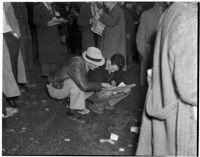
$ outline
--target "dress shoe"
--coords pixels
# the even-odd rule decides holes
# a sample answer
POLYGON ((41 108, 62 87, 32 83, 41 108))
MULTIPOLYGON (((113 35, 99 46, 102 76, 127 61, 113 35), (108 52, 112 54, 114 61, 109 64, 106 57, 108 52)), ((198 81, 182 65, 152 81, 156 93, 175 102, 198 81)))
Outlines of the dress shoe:
POLYGON ((25 94, 27 91, 25 87, 23 86, 25 85, 18 85, 18 86, 20 93, 21 94, 25 94))
POLYGON ((16 108, 18 106, 16 102, 15 103, 14 99, 8 99, 7 101, 9 106, 13 108, 16 108))
POLYGON ((72 110, 69 108, 67 108, 67 112, 66 112, 69 119, 76 122, 83 124, 85 123, 85 120, 82 119, 79 113, 78 115, 77 112, 73 110, 72 110))

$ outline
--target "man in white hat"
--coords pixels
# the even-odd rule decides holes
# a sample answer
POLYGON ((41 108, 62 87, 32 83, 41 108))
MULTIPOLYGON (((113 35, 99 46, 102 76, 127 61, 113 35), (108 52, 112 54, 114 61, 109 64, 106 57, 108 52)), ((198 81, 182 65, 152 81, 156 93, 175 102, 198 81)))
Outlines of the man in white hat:
POLYGON ((107 83, 99 83, 89 82, 87 79, 87 74, 89 70, 93 70, 99 67, 100 66, 104 65, 105 61, 104 57, 102 55, 101 51, 97 48, 93 47, 89 47, 87 50, 83 52, 82 56, 73 57, 69 62, 64 64, 59 68, 55 71, 53 75, 48 78, 50 84, 47 85, 47 87, 48 91, 51 97, 57 99, 64 99, 68 97, 70 97, 70 101, 69 110, 78 110, 78 113, 83 114, 87 114, 91 111, 85 108, 85 100, 95 92, 101 91, 103 87, 104 88, 108 88, 113 86, 107 83))

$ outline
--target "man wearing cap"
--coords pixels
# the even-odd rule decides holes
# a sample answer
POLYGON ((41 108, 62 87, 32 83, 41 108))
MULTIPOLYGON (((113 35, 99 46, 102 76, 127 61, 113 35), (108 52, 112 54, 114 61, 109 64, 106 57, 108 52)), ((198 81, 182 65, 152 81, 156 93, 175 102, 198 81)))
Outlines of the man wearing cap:
POLYGON ((87 74, 89 70, 93 70, 99 67, 100 66, 104 65, 105 61, 104 57, 102 56, 101 51, 97 48, 93 47, 89 47, 87 50, 83 52, 82 57, 80 56, 74 57, 68 62, 70 63, 65 63, 59 68, 55 71, 53 75, 49 77, 49 84, 47 86, 48 91, 51 97, 57 99, 63 99, 68 97, 69 95, 70 99, 70 109, 74 110, 78 110, 79 113, 83 114, 87 114, 91 111, 85 108, 85 100, 95 92, 101 91, 103 87, 104 88, 106 88, 113 87, 109 84, 105 83, 99 83, 89 82, 87 79, 87 74))

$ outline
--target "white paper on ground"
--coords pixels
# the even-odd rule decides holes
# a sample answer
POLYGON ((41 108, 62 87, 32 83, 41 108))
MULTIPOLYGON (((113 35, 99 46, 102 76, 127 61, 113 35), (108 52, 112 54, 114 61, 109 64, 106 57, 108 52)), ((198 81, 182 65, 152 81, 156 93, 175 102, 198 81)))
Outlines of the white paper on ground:
POLYGON ((111 144, 115 144, 115 142, 110 139, 100 139, 101 144, 102 143, 106 143, 106 142, 111 144))
POLYGON ((118 139, 118 135, 117 135, 113 133, 111 133, 110 140, 115 141, 119 140, 118 139))
POLYGON ((130 131, 138 134, 139 132, 139 128, 137 127, 132 127, 131 126, 130 131))

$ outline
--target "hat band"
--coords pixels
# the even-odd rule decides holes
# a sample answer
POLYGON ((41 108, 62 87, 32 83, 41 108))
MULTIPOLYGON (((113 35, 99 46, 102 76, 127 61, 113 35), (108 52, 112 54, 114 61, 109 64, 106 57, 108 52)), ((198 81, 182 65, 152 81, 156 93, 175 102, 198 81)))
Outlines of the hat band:
POLYGON ((100 62, 101 62, 102 59, 97 59, 89 57, 86 53, 86 58, 93 61, 100 62))

